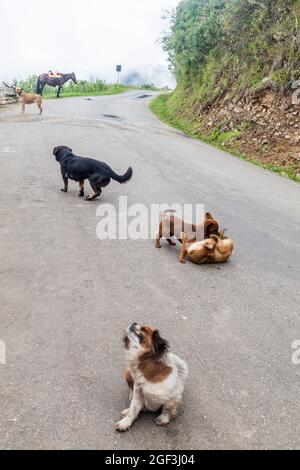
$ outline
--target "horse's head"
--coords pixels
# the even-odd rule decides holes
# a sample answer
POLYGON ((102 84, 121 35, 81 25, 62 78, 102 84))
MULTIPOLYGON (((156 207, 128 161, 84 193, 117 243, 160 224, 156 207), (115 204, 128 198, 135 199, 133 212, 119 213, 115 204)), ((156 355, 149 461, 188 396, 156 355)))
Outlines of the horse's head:
POLYGON ((72 72, 71 77, 72 81, 76 84, 77 84, 77 81, 76 76, 74 72, 72 72))

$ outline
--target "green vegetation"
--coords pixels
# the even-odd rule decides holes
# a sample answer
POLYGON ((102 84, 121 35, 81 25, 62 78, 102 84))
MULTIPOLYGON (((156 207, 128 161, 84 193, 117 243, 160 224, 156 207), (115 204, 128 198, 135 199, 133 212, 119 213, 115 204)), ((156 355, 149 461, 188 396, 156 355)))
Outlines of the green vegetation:
MULTIPOLYGON (((140 87, 129 86, 120 84, 108 84, 104 81, 97 78, 93 80, 80 80, 75 84, 71 81, 67 82, 64 86, 61 93, 61 98, 81 96, 88 96, 109 95, 118 94, 128 90, 135 89, 157 91, 161 91, 152 84, 145 84, 140 87)), ((18 82, 18 86, 22 88, 29 93, 36 93, 37 77, 35 74, 26 79, 18 82)), ((52 99, 56 98, 57 91, 56 88, 52 87, 46 85, 43 92, 43 97, 46 99, 52 99)))
POLYGON ((178 86, 181 91, 189 89, 191 100, 196 97, 201 99, 202 107, 210 104, 221 94, 230 90, 232 97, 260 84, 267 76, 276 85, 281 86, 299 78, 300 56, 299 52, 300 30, 300 0, 182 0, 175 11, 170 12, 171 30, 163 39, 164 47, 168 54, 178 82, 178 86))
MULTIPOLYGON (((64 85, 61 95, 62 98, 67 97, 86 96, 109 95, 121 93, 129 89, 130 88, 122 85, 115 85, 107 84, 101 80, 97 79, 93 81, 81 80, 76 84, 70 81, 64 85)), ((33 75, 28 78, 27 80, 18 82, 18 86, 22 87, 26 92, 32 93, 36 93, 37 76, 33 75)), ((46 99, 56 98, 56 89, 53 87, 46 86, 43 93, 43 97, 46 99)))
MULTIPOLYGON (((171 94, 162 96, 151 103, 151 108, 160 118, 190 135, 230 151, 235 154, 243 153, 239 147, 243 140, 243 134, 246 129, 246 122, 235 128, 228 126, 229 121, 225 118, 213 123, 213 129, 207 126, 207 116, 213 117, 223 107, 223 103, 237 104, 246 96, 254 96, 265 90, 287 92, 291 87, 291 83, 300 78, 300 0, 181 0, 176 9, 169 11, 167 15, 171 23, 170 31, 163 36, 162 41, 177 80, 177 89, 171 94)), ((264 166, 280 174, 284 173, 298 181, 296 174, 300 172, 292 164, 287 168, 268 163, 264 166)), ((281 156, 280 162, 286 160, 281 156)))
MULTIPOLYGON (((63 91, 61 93, 60 98, 66 98, 80 96, 94 96, 109 95, 118 94, 126 91, 130 88, 122 85, 106 85, 101 89, 92 89, 88 92, 88 87, 82 87, 86 89, 81 92, 81 86, 77 87, 78 84, 73 87, 70 83, 70 88, 74 88, 70 90, 68 85, 64 87, 63 91)), ((42 94, 45 99, 55 99, 56 97, 55 88, 45 87, 45 93, 42 94)))

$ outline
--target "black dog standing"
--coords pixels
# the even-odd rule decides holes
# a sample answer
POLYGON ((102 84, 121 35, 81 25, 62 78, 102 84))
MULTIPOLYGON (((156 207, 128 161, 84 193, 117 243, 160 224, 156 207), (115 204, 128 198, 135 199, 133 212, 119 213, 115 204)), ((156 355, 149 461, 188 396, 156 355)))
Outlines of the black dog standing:
POLYGON ((68 179, 70 179, 79 182, 79 187, 80 189, 79 196, 84 198, 84 181, 88 179, 93 190, 94 194, 85 198, 86 201, 91 201, 100 196, 104 187, 108 186, 111 180, 112 179, 120 183, 125 183, 131 179, 133 172, 132 168, 130 166, 124 175, 118 175, 105 163, 94 159, 77 156, 73 154, 72 149, 65 146, 59 146, 54 148, 53 153, 60 164, 62 177, 64 182, 64 188, 62 189, 63 193, 68 191, 68 179))

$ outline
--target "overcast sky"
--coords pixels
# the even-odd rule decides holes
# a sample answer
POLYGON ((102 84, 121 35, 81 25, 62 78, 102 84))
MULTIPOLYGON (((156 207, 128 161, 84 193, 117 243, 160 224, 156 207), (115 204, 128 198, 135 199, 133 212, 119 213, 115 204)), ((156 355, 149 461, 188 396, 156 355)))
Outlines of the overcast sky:
POLYGON ((124 73, 138 66, 157 64, 166 65, 166 56, 157 41, 166 25, 161 18, 163 9, 177 5, 179 0, 54 0, 47 1, 36 0, 0 0, 0 78, 8 79, 25 77, 31 74, 39 74, 50 69, 65 72, 76 72, 79 78, 87 78, 91 73, 107 80, 113 79, 115 66, 118 62, 124 66, 124 73))

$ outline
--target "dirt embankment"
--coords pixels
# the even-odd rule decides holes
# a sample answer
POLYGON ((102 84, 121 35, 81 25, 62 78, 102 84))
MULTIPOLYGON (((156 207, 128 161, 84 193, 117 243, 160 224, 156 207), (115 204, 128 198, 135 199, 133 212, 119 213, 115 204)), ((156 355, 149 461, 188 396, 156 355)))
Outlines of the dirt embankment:
POLYGON ((199 132, 210 138, 214 135, 216 140, 221 143, 222 148, 233 149, 249 158, 256 160, 263 164, 269 164, 293 170, 296 177, 300 178, 300 90, 291 90, 287 92, 282 92, 266 89, 256 93, 250 93, 235 103, 227 101, 226 97, 219 100, 206 109, 201 111, 201 124, 199 132))

